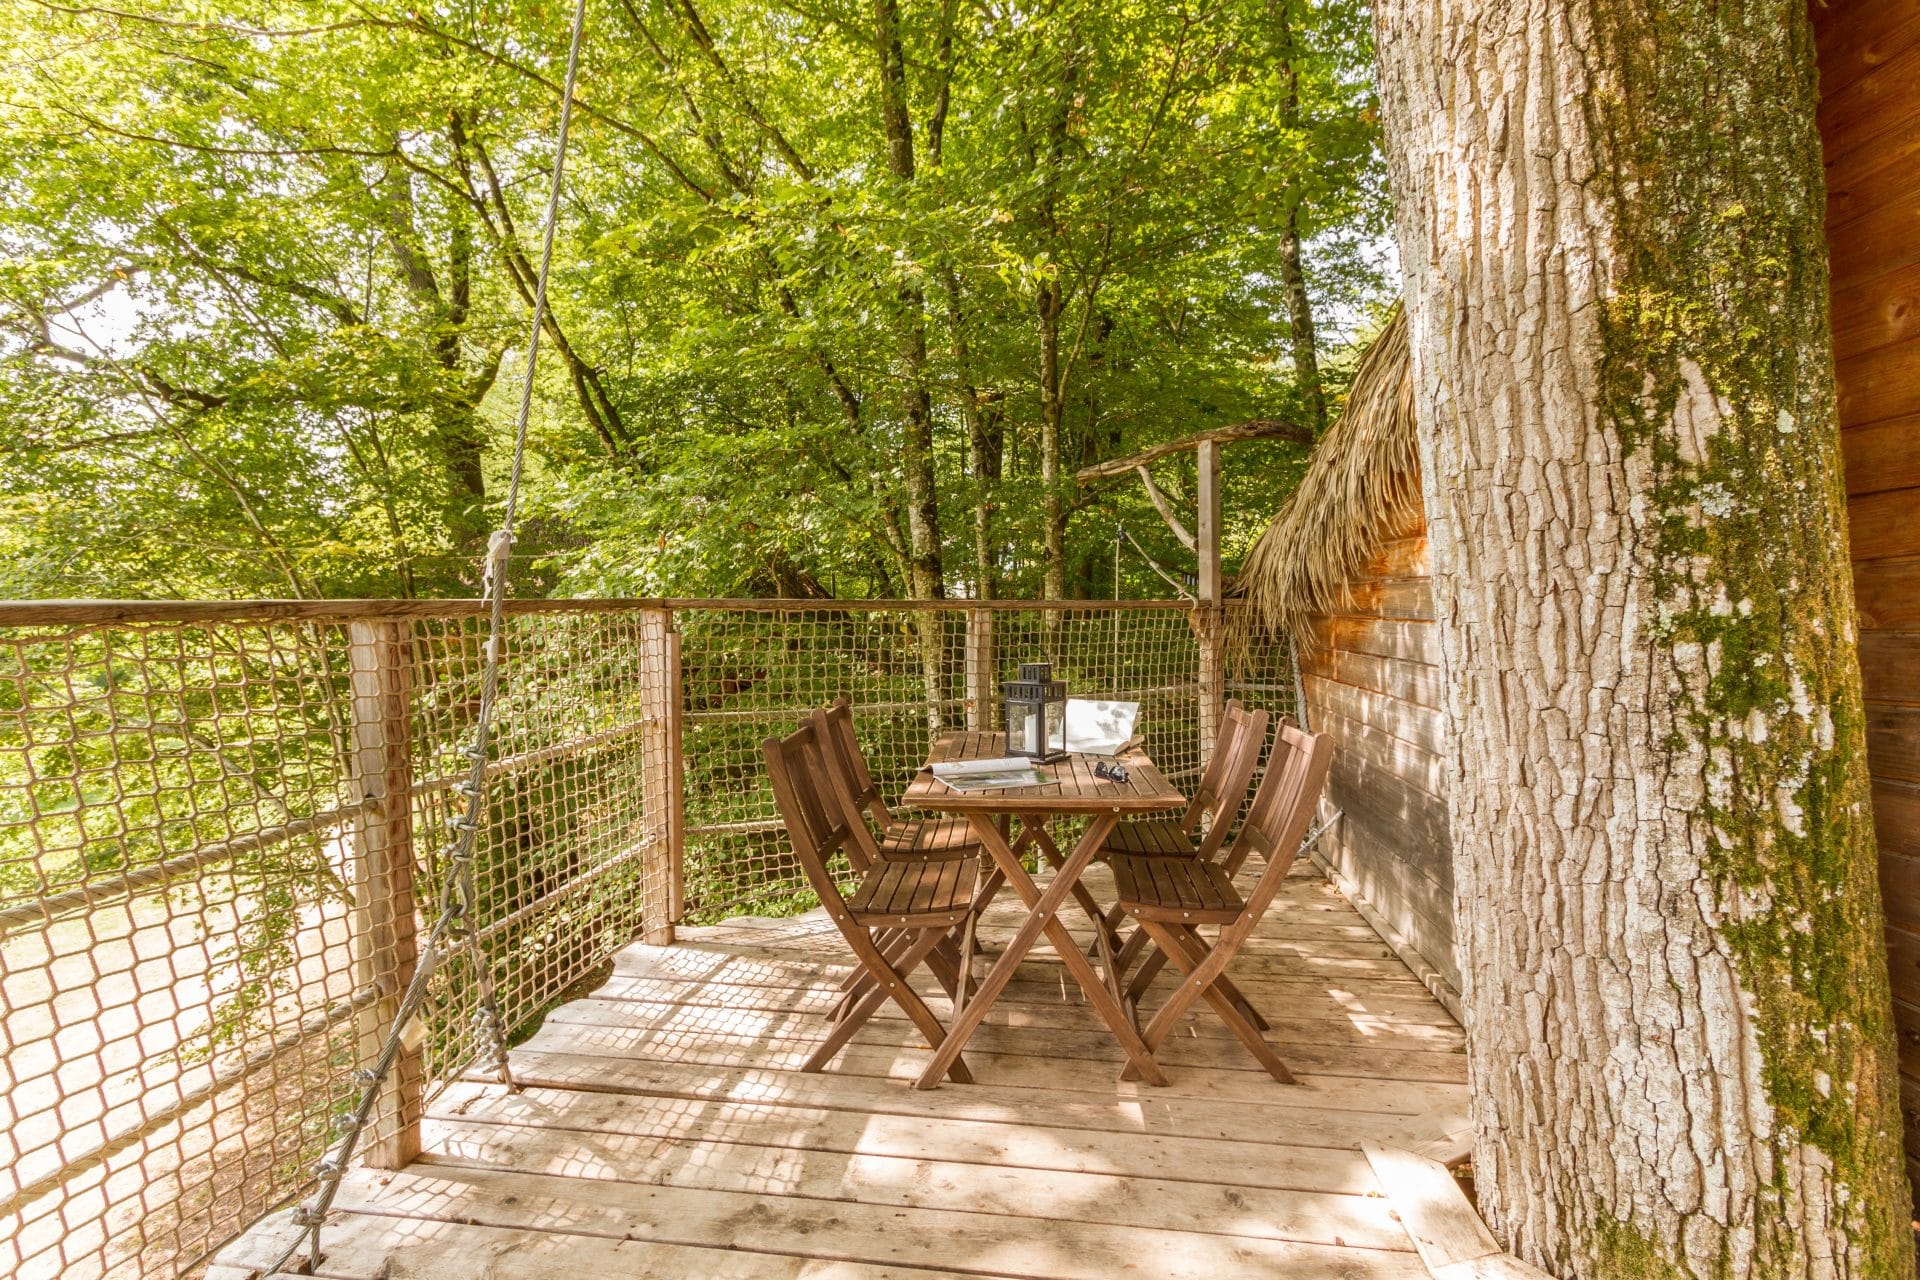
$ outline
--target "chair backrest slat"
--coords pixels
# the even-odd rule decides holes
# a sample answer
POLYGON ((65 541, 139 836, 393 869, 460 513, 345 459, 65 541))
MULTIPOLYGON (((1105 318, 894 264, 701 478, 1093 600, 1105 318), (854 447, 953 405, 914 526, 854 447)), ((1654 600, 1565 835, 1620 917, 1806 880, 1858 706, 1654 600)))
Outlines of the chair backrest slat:
POLYGON ((1305 733, 1290 716, 1281 720, 1266 771, 1235 842, 1229 861, 1236 867, 1256 852, 1266 862, 1260 877, 1246 901, 1246 911, 1222 935, 1247 933, 1261 918, 1293 866, 1299 847, 1311 825, 1331 763, 1333 747, 1330 735, 1305 733))
POLYGON ((1211 860, 1224 842, 1248 790, 1263 750, 1271 717, 1267 711, 1249 712, 1237 699, 1227 702, 1213 752, 1180 824, 1190 835, 1204 812, 1210 821, 1198 851, 1200 857, 1211 860))
POLYGON ((843 900, 827 862, 844 847, 858 870, 875 861, 871 838, 851 799, 825 760, 816 724, 811 719, 785 738, 768 738, 762 746, 775 796, 793 848, 805 874, 825 904, 843 900))
POLYGON ((820 725, 821 740, 830 757, 829 763, 837 765, 856 806, 866 811, 883 830, 893 821, 875 783, 858 742, 852 709, 847 699, 842 697, 814 715, 820 725))

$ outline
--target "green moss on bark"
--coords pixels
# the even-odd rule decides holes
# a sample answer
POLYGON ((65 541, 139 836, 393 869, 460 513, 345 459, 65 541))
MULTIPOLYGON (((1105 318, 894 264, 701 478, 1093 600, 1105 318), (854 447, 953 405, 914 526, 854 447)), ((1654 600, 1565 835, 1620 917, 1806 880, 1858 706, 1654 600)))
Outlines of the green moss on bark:
MULTIPOLYGON (((1912 1277, 1914 1270, 1875 846, 1869 803, 1829 330, 1822 160, 1814 119, 1818 85, 1806 8, 1799 0, 1591 0, 1602 92, 1589 106, 1615 231, 1612 298, 1601 325, 1606 418, 1625 443, 1653 463, 1650 566, 1655 608, 1643 639, 1676 658, 1671 688, 1675 760, 1699 758, 1707 803, 1697 816, 1727 941, 1757 1010, 1761 1073, 1774 1112, 1773 1181, 1750 1208, 1759 1224, 1755 1275, 1800 1275, 1807 1248, 1795 1199, 1803 1143, 1830 1161, 1851 1276, 1912 1277), (1694 653, 1705 672, 1687 673, 1694 653)), ((1678 1243, 1645 1238, 1636 1223, 1598 1223, 1594 1244, 1622 1277, 1677 1275, 1678 1243)))

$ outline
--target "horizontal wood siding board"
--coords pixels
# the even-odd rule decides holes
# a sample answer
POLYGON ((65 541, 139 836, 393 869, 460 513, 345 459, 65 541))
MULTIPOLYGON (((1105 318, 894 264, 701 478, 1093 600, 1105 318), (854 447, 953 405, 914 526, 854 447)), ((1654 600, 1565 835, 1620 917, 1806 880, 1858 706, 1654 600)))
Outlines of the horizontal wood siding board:
POLYGON ((1911 85, 1920 80, 1920 45, 1901 49, 1881 63, 1874 74, 1864 75, 1824 95, 1816 115, 1829 165, 1851 155, 1899 125, 1913 112, 1911 85))
POLYGON ((1893 853, 1920 859, 1920 787, 1887 779, 1875 778, 1872 787, 1872 795, 1878 841, 1882 854, 1893 853))
POLYGON ((1833 94, 1882 67, 1908 49, 1920 44, 1920 0, 1836 0, 1827 4, 1815 3, 1813 8, 1822 93, 1833 94))
POLYGON ((1920 417, 1902 417, 1843 431, 1840 436, 1847 484, 1850 496, 1888 491, 1920 488, 1920 417))
POLYGON ((1336 760, 1345 755, 1352 755, 1379 768, 1388 770, 1443 804, 1445 793, 1445 762, 1442 757, 1383 731, 1348 718, 1323 705, 1316 705, 1310 697, 1307 704, 1313 730, 1331 734, 1335 744, 1336 760))
POLYGON ((1415 951, 1457 990, 1462 979, 1456 954, 1451 894, 1427 876, 1391 854, 1392 833, 1374 830, 1358 820, 1346 825, 1345 838, 1331 845, 1328 859, 1373 910, 1386 920, 1415 951))
POLYGON ((1920 782, 1920 708, 1870 701, 1865 707, 1869 767, 1875 777, 1910 782, 1920 782))
POLYGON ((1883 900, 1889 924, 1920 932, 1920 858, 1888 851, 1883 847, 1879 861, 1879 877, 1883 900))
POLYGON ((1887 931, 1890 974, 1893 993, 1899 999, 1920 1008, 1920 933, 1897 926, 1890 926, 1887 931))
POLYGON ((1440 655, 1437 632, 1431 621, 1421 620, 1365 618, 1354 616, 1332 616, 1315 619, 1313 634, 1317 647, 1367 654, 1432 665, 1438 665, 1440 655))
POLYGON ((1920 632, 1866 631, 1859 636, 1859 655, 1867 699, 1872 702, 1913 705, 1920 704, 1920 632))
POLYGON ((1430 798, 1388 775, 1368 771, 1363 768, 1336 769, 1329 778, 1327 794, 1332 804, 1390 843, 1397 859, 1433 880, 1450 897, 1454 887, 1450 841, 1445 811, 1430 798))
MULTIPOLYGON (((1920 395, 1920 340, 1911 339, 1835 362, 1839 419, 1845 426, 1856 427, 1913 413, 1920 395)), ((1920 198, 1916 198, 1908 215, 1913 222, 1920 223, 1920 198)), ((1912 237, 1916 259, 1920 259, 1920 235, 1912 237)))
POLYGON ((1446 726, 1440 712, 1319 676, 1302 674, 1303 688, 1311 703, 1325 707, 1345 717, 1384 731, 1436 755, 1446 751, 1446 726))
POLYGON ((1408 578, 1391 580, 1370 580, 1353 584, 1343 599, 1340 613, 1350 616, 1429 620, 1435 617, 1430 578, 1408 578))
POLYGON ((1361 576, 1370 580, 1430 579, 1429 542, 1423 532, 1417 535, 1394 539, 1382 544, 1361 576))
POLYGON ((1920 521, 1914 518, 1917 494, 1911 490, 1897 490, 1854 497, 1848 504, 1852 559, 1856 564, 1873 560, 1920 555, 1920 521))
MULTIPOLYGON (((1920 335, 1920 264, 1909 265, 1853 277, 1832 292, 1830 310, 1836 358, 1850 358, 1920 335)), ((1920 186, 1920 163, 1910 164, 1916 186, 1920 186)), ((1850 232, 1844 228, 1832 232, 1836 239, 1844 239, 1850 232)), ((1920 125, 1916 125, 1915 134, 1920 137, 1920 125)))
POLYGON ((1910 1079, 1920 1080, 1920 1006, 1896 998, 1893 1002, 1900 1070, 1901 1075, 1910 1079))
MULTIPOLYGON (((1884 209, 1910 194, 1920 183, 1920 176, 1914 172, 1914 161, 1920 157, 1920 117, 1911 114, 1900 120, 1890 122, 1874 146, 1854 151, 1826 168, 1830 196, 1827 225, 1832 239, 1866 242, 1885 236, 1888 225, 1883 218, 1874 232, 1857 231, 1884 209)), ((1851 263, 1845 279, 1851 284, 1894 266, 1867 258, 1851 263)))
POLYGON ((1868 630, 1920 630, 1920 556, 1897 559, 1872 561, 1856 564, 1854 571, 1856 597, 1862 628, 1868 630))
POLYGON ((1336 649, 1308 648, 1300 654, 1303 671, 1421 706, 1436 709, 1440 706, 1440 680, 1438 668, 1431 665, 1336 649))
MULTIPOLYGON (((1835 277, 1852 287, 1875 276, 1897 272, 1920 261, 1920 248, 1909 230, 1916 211, 1920 209, 1920 185, 1903 183, 1886 191, 1882 202, 1862 209, 1844 225, 1831 228, 1830 257, 1835 277)), ((1913 124, 1904 123, 1898 127, 1901 135, 1913 131, 1913 124)))

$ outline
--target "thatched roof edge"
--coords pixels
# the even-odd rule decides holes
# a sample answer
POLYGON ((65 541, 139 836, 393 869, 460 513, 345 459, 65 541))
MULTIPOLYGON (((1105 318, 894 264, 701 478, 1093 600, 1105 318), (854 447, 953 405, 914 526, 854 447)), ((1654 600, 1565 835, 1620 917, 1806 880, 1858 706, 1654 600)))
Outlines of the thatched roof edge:
POLYGON ((1316 445, 1297 490, 1276 514, 1247 557, 1237 581, 1237 592, 1252 604, 1252 618, 1274 634, 1305 640, 1310 616, 1336 609, 1346 601, 1351 582, 1385 541, 1404 532, 1419 511, 1420 489, 1409 344, 1404 313, 1399 307, 1361 358, 1342 413, 1316 445))

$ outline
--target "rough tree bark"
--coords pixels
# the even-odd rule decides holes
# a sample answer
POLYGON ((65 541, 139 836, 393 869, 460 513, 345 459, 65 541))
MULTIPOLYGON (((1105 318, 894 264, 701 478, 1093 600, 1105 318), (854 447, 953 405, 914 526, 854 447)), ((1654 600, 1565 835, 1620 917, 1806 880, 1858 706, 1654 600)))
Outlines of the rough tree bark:
POLYGON ((1454 749, 1449 785, 1481 1209, 1519 1256, 1566 1278, 1912 1276, 1882 919, 1869 810, 1828 326, 1822 178, 1812 43, 1802 0, 1382 0, 1376 34, 1421 422, 1421 450, 1454 749))

